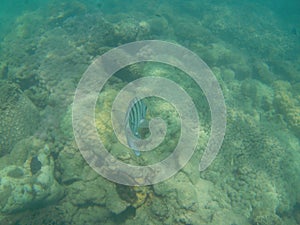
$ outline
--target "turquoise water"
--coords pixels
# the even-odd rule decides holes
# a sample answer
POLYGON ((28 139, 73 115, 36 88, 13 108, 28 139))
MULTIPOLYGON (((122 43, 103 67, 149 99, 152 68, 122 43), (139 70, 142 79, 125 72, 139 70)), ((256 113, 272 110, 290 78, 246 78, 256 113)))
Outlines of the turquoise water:
MULTIPOLYGON (((0 216, 0 224, 30 225, 101 224, 111 224, 242 225, 300 225, 300 17, 300 1, 295 1, 198 1, 194 0, 182 1, 135 1, 99 0, 77 1, 39 0, 31 1, 3 0, 0 9, 0 216), (209 139, 212 118, 209 105, 203 92, 188 75, 176 68, 152 62, 139 63, 125 67, 109 79, 100 93, 96 104, 95 122, 97 131, 107 150, 120 161, 128 164, 144 166, 161 161, 171 153, 180 140, 180 125, 191 127, 192 125, 180 123, 180 115, 169 102, 157 98, 145 98, 148 109, 147 120, 159 116, 165 121, 168 127, 164 141, 152 152, 144 152, 138 157, 117 139, 110 121, 112 102, 122 88, 136 79, 149 76, 167 78, 180 85, 192 98, 198 113, 200 127, 196 150, 187 164, 171 178, 160 183, 146 186, 127 186, 110 181, 96 173, 84 159, 74 138, 72 123, 72 106, 77 85, 89 65, 101 55, 123 44, 144 40, 160 40, 184 46, 201 58, 213 72, 223 92, 227 114, 226 134, 218 155, 205 171, 199 172, 198 165, 209 139)), ((142 175, 131 179, 138 184, 145 179, 142 175)), ((95 138, 87 131, 81 135, 89 139, 95 138)), ((127 58, 126 53, 120 53, 120 59, 127 58)), ((119 174, 120 178, 127 179, 127 174, 119 174)), ((96 163, 102 163, 100 158, 96 163)))

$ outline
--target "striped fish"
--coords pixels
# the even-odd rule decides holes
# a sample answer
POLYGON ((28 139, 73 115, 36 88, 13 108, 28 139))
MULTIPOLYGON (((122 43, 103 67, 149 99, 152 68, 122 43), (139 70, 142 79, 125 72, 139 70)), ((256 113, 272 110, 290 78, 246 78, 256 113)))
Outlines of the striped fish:
POLYGON ((134 98, 129 105, 128 109, 126 113, 125 124, 125 131, 128 145, 135 153, 138 157, 140 155, 140 151, 138 149, 135 145, 131 135, 130 134, 130 130, 136 138, 142 138, 140 133, 139 132, 139 128, 144 128, 148 126, 148 122, 145 117, 146 117, 147 107, 141 99, 135 98, 134 98))

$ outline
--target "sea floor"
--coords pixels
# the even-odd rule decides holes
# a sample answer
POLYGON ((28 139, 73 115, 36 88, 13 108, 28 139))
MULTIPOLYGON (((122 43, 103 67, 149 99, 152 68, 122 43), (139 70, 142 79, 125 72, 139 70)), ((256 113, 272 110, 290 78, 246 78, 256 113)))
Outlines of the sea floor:
POLYGON ((300 29, 299 2, 280 10, 284 5, 279 3, 235 1, 228 3, 216 1, 78 1, 52 1, 25 1, 20 4, 7 3, 0 11, 0 135, 0 224, 30 225, 35 224, 53 225, 74 224, 111 224, 244 225, 300 225, 300 29), (111 182, 96 173, 83 158, 74 139, 72 125, 72 105, 76 88, 83 74, 91 63, 100 55, 120 45, 135 41, 154 39, 177 43, 191 50, 204 60, 216 76, 224 95, 227 113, 227 126, 224 142, 215 160, 205 171, 199 173, 198 166, 209 137, 211 125, 209 106, 201 90, 179 70, 152 62, 128 66, 117 73, 105 86, 98 99, 95 118, 99 135, 110 152, 121 161, 137 165, 146 165, 162 159, 176 146, 180 129, 177 114, 170 104, 153 100, 149 102, 150 115, 161 115, 170 127, 164 143, 153 153, 142 154, 138 157, 118 142, 109 123, 111 103, 121 88, 132 80, 149 75, 169 78, 188 90, 198 110, 201 127, 200 137, 195 153, 187 165, 175 175, 164 182, 148 186, 125 186, 111 182))

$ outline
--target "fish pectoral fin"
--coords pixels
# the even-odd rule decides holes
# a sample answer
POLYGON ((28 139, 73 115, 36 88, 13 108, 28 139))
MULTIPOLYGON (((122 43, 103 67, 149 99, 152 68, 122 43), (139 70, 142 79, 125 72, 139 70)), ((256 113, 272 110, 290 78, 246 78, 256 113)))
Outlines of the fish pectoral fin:
POLYGON ((144 120, 141 120, 138 127, 141 129, 144 129, 149 128, 149 124, 148 120, 142 119, 144 120))

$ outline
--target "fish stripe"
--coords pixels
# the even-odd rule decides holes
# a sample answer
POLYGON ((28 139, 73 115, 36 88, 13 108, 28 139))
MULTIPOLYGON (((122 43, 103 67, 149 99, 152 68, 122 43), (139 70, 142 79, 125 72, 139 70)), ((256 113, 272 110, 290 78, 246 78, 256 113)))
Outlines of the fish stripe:
MULTIPOLYGON (((143 101, 137 98, 134 98, 129 105, 128 109, 126 113, 125 124, 126 122, 125 130, 126 128, 126 133, 128 133, 128 129, 130 129, 134 136, 138 138, 141 138, 139 133, 138 132, 139 127, 145 120, 147 110, 147 106, 145 105, 143 101)), ((136 148, 132 139, 130 135, 126 135, 127 140, 128 144, 134 151, 137 156, 141 155, 140 154, 140 151, 136 148)))
POLYGON ((138 99, 139 98, 135 98, 130 105, 129 109, 127 110, 131 110, 129 112, 129 125, 131 129, 131 130, 136 137, 139 137, 138 130, 139 126, 144 119, 145 119, 147 108, 143 101, 138 99))

